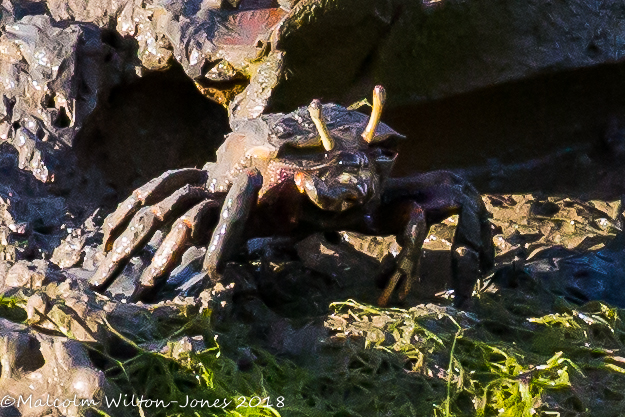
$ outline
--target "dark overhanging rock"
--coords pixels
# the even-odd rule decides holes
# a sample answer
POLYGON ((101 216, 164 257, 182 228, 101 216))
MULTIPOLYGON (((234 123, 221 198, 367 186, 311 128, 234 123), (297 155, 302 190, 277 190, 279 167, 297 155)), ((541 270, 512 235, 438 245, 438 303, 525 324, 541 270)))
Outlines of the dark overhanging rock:
MULTIPOLYGON (((419 3, 405 0, 365 1, 244 1, 232 2, 208 0, 188 2, 95 1, 86 6, 83 0, 62 1, 50 0, 46 2, 5 2, 6 16, 41 19, 44 14, 72 26, 99 28, 103 45, 113 48, 123 65, 113 71, 124 75, 126 81, 147 70, 168 68, 172 62, 179 62, 187 75, 197 83, 205 94, 218 98, 220 89, 225 92, 224 105, 231 99, 230 110, 233 118, 250 118, 262 112, 286 111, 316 98, 349 104, 366 96, 374 83, 383 83, 389 92, 391 106, 413 105, 515 80, 527 79, 542 73, 555 73, 565 69, 584 68, 618 60, 624 49, 618 42, 621 27, 616 6, 601 8, 583 0, 565 3, 527 3, 501 2, 494 4, 454 1, 419 3), (247 84, 247 79, 252 80, 247 90, 232 99, 247 84), (262 70, 273 77, 259 77, 262 70), (107 37, 124 42, 107 42, 107 37)), ((19 164, 24 168, 40 170, 40 178, 45 178, 46 145, 26 146, 19 164)), ((55 124, 69 131, 73 115, 67 106, 56 110, 55 124)), ((109 87, 125 80, 119 78, 101 90, 105 96, 109 87)), ((79 119, 68 138, 70 143, 80 125, 79 119)), ((91 99, 83 112, 87 115, 94 107, 91 99)), ((50 96, 47 101, 56 105, 56 97, 50 96)))
POLYGON ((407 140, 401 142, 396 175, 404 175, 412 172, 446 168, 458 169, 484 192, 496 193, 543 192, 559 194, 565 193, 592 194, 592 198, 617 199, 625 190, 617 181, 608 185, 602 179, 610 169, 616 174, 622 152, 618 147, 623 145, 625 120, 625 62, 616 62, 552 74, 548 73, 522 80, 514 81, 424 103, 393 106, 384 115, 385 122, 407 135, 407 140))
POLYGON ((327 100, 352 102, 367 95, 372 83, 381 83, 388 89, 390 102, 394 105, 425 102, 511 81, 525 79, 541 74, 588 67, 621 60, 625 51, 622 40, 622 6, 612 2, 599 4, 584 0, 561 2, 530 1, 522 2, 509 1, 491 2, 451 0, 424 2, 405 0, 369 0, 311 1, 301 0, 280 29, 279 48, 285 52, 285 66, 290 76, 277 87, 272 108, 283 110, 307 103, 313 98, 320 96, 327 100))

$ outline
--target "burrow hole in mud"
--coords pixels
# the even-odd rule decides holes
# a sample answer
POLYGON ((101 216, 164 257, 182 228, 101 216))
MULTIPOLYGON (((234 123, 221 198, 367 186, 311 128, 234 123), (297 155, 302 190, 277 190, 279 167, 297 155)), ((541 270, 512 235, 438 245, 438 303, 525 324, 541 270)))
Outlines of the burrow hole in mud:
POLYGON ((75 149, 82 169, 96 168, 103 173, 109 185, 116 190, 119 199, 123 199, 131 190, 170 169, 189 167, 201 167, 208 161, 214 161, 216 150, 229 130, 227 109, 203 96, 179 64, 173 64, 168 70, 149 72, 133 82, 114 87, 108 97, 101 98, 98 107, 90 116, 76 138, 75 149))

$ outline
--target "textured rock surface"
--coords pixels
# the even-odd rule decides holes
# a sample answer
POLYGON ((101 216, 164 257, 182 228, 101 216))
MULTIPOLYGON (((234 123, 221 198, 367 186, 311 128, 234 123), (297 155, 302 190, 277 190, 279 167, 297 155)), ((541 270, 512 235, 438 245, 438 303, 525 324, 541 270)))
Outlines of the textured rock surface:
POLYGON ((366 95, 369 83, 376 82, 386 86, 392 103, 408 104, 451 95, 544 73, 584 67, 620 60, 625 51, 623 9, 617 2, 576 0, 567 2, 537 1, 520 2, 510 1, 489 2, 452 0, 416 2, 403 0, 354 0, 299 2, 294 17, 285 23, 279 47, 286 52, 285 66, 289 69, 289 78, 276 93, 276 97, 287 109, 293 106, 292 97, 306 100, 320 95, 333 100, 355 101, 366 95))
MULTIPOLYGON (((617 3, 579 0, 564 3, 536 2, 517 3, 509 1, 494 3, 451 1, 417 3, 405 0, 363 1, 348 0, 300 1, 155 1, 91 1, 87 8, 84 0, 62 1, 33 2, 30 8, 11 5, 13 15, 45 13, 58 22, 87 22, 135 41, 137 62, 122 60, 138 71, 167 68, 173 59, 180 63, 189 77, 193 79, 211 96, 218 97, 225 90, 240 92, 268 54, 284 51, 286 76, 279 79, 279 89, 272 95, 273 107, 288 109, 320 96, 333 101, 359 99, 369 91, 371 82, 383 83, 388 88, 392 102, 406 104, 455 94, 548 72, 585 67, 619 60, 624 51, 622 11, 617 3)), ((226 94, 225 103, 235 96, 226 94)))
MULTIPOLYGON (((550 72, 586 67, 619 60, 624 50, 622 12, 613 2, 507 2, 490 3, 450 1, 417 3, 405 0, 245 1, 106 1, 35 1, 26 3, 8 0, 3 3, 5 28, 0 39, 3 66, 0 70, 4 99, 0 136, 19 150, 19 167, 32 171, 39 180, 51 181, 65 149, 74 144, 76 135, 94 109, 106 105, 109 90, 151 70, 163 70, 176 61, 204 94, 229 107, 233 118, 253 118, 270 106, 272 110, 289 110, 318 97, 347 104, 367 95, 373 82, 385 84, 392 104, 412 104, 550 72)), ((90 132, 86 141, 97 142, 90 132)))
POLYGON ((91 3, 86 8, 84 1, 77 0, 68 2, 50 0, 48 5, 52 18, 61 21, 72 20, 90 22, 103 28, 111 22, 122 37, 135 39, 137 46, 137 56, 141 63, 141 70, 155 70, 167 68, 174 61, 180 63, 189 77, 199 83, 198 87, 208 95, 225 104, 234 97, 233 93, 241 92, 271 47, 270 43, 273 31, 287 16, 287 9, 297 2, 286 2, 284 9, 272 1, 238 1, 234 3, 210 0, 185 2, 181 1, 139 1, 131 0, 116 2, 100 1, 91 3), (232 91, 223 93, 222 89, 232 91))
POLYGON ((72 146, 76 134, 96 106, 101 95, 105 95, 112 86, 134 75, 134 68, 128 64, 129 56, 122 48, 118 49, 105 42, 112 34, 92 24, 82 23, 71 24, 54 22, 48 15, 29 15, 5 25, 5 31, 0 38, 0 66, 3 100, 1 111, 3 118, 0 128, 0 139, 12 144, 19 152, 19 168, 31 171, 36 178, 43 182, 53 181, 58 166, 64 163, 64 149, 72 146))
MULTIPOLYGON (((136 415, 133 407, 110 407, 110 399, 119 397, 121 391, 104 372, 109 365, 104 366, 103 358, 133 352, 134 340, 144 340, 143 350, 178 359, 206 348, 201 334, 194 334, 170 340, 161 341, 164 329, 189 314, 198 314, 199 308, 190 302, 147 307, 118 303, 90 291, 82 280, 70 274, 62 277, 52 274, 49 264, 43 261, 32 263, 23 262, 14 265, 9 273, 17 274, 17 269, 28 271, 38 266, 39 285, 25 285, 6 290, 11 278, 6 277, 5 295, 15 303, 8 311, 3 304, 3 315, 12 310, 14 320, 23 321, 26 325, 0 318, 0 388, 6 396, 2 413, 11 412, 5 415, 39 416, 57 415, 70 416, 91 415, 92 410, 100 410, 112 415, 136 415)), ((210 304, 210 295, 206 299, 210 304)))

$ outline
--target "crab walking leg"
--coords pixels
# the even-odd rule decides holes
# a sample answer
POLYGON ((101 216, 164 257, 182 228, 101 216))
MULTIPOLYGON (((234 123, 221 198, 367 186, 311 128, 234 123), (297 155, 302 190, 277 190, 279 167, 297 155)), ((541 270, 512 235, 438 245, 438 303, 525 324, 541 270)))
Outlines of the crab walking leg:
POLYGON ((464 309, 470 307, 471 298, 474 287, 480 275, 486 272, 491 268, 494 261, 494 247, 492 243, 492 235, 488 217, 488 213, 479 195, 477 197, 465 194, 460 200, 460 209, 458 223, 452 247, 452 287, 454 291, 454 306, 464 309))
POLYGON ((386 101, 386 90, 381 86, 379 85, 374 88, 373 95, 373 101, 372 112, 367 126, 362 134, 363 139, 370 144, 372 142, 375 136, 375 132, 380 121, 381 116, 383 107, 386 101))
POLYGON ((155 203, 174 191, 187 184, 201 184, 205 182, 207 178, 207 173, 203 170, 192 168, 187 169, 171 170, 166 172, 137 189, 124 201, 118 205, 117 209, 105 219, 103 227, 104 239, 103 241, 105 250, 109 251, 112 245, 112 241, 121 228, 140 207, 144 205, 150 205, 155 203))
POLYGON ((169 197, 155 205, 142 208, 133 218, 126 229, 114 243, 112 249, 89 282, 92 288, 99 290, 104 289, 114 277, 120 264, 129 259, 135 250, 143 246, 150 236, 165 220, 171 212, 177 211, 191 203, 207 197, 207 193, 203 188, 186 185, 178 190, 169 197))
POLYGON ((458 223, 452 247, 452 285, 455 295, 455 306, 463 308, 468 307, 473 288, 479 277, 493 267, 495 253, 492 238, 492 228, 490 222, 490 214, 486 208, 478 191, 469 183, 457 175, 447 171, 436 171, 405 178, 392 178, 387 181, 383 200, 391 204, 407 199, 413 199, 418 196, 420 204, 427 214, 428 223, 437 222, 452 214, 459 214, 458 223))
POLYGON ((235 249, 244 232, 244 228, 251 211, 256 204, 259 191, 262 187, 263 179, 258 169, 248 169, 237 177, 225 198, 217 226, 215 228, 207 249, 203 264, 203 268, 207 273, 210 280, 214 282, 219 279, 219 273, 224 264, 235 249))
POLYGON ((405 275, 405 280, 400 292, 400 300, 404 300, 418 276, 422 245, 427 235, 428 229, 425 213, 422 207, 415 202, 410 202, 408 208, 409 212, 408 217, 408 221, 402 234, 399 238, 402 249, 398 256, 397 268, 379 299, 377 304, 383 307, 387 305, 390 298, 401 277, 405 275))
POLYGON ((145 269, 135 290, 131 298, 133 300, 138 300, 150 293, 162 282, 168 272, 172 269, 189 239, 196 237, 198 229, 203 217, 212 209, 219 207, 219 202, 215 200, 209 199, 201 202, 188 211, 173 224, 171 230, 168 234, 155 254, 149 267, 145 269))

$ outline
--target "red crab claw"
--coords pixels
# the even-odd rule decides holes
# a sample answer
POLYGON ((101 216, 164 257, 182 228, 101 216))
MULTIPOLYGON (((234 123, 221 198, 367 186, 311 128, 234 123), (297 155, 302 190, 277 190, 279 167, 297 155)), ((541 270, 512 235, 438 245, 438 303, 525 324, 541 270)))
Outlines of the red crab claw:
POLYGON ((136 301, 144 298, 149 294, 153 293, 159 284, 166 278, 166 274, 172 269, 185 248, 185 243, 198 237, 199 231, 203 228, 200 226, 208 211, 220 208, 220 202, 212 199, 208 199, 199 203, 187 212, 174 223, 170 231, 155 254, 149 267, 145 269, 133 294, 131 300, 136 301))
POLYGON ((192 168, 183 169, 167 171, 160 176, 153 179, 141 187, 135 190, 126 200, 119 204, 116 210, 105 219, 103 227, 104 239, 103 238, 104 250, 108 252, 112 249, 112 241, 126 222, 144 205, 152 205, 186 184, 202 184, 206 182, 207 176, 206 171, 192 168))
POLYGON ((163 224, 172 212, 178 212, 185 207, 210 196, 203 187, 193 187, 187 184, 159 203, 152 206, 144 207, 134 216, 125 230, 115 241, 111 250, 94 275, 90 280, 90 285, 97 290, 104 289, 114 277, 119 266, 131 257, 136 250, 144 245, 151 235, 155 231, 163 224))

